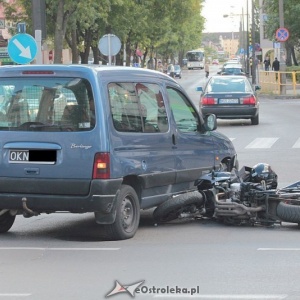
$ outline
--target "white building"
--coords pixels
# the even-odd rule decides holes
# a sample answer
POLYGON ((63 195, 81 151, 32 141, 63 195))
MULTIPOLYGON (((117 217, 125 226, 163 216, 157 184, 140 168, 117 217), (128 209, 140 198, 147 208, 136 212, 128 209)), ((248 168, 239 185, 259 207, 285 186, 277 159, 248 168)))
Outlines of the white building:
POLYGON ((263 61, 266 56, 269 56, 272 62, 274 59, 274 57, 279 57, 280 55, 280 44, 278 45, 278 43, 274 43, 267 38, 266 33, 266 26, 265 24, 267 20, 267 15, 264 8, 265 2, 265 0, 259 0, 259 5, 260 11, 259 9, 260 23, 260 45, 262 49, 262 59, 263 61))

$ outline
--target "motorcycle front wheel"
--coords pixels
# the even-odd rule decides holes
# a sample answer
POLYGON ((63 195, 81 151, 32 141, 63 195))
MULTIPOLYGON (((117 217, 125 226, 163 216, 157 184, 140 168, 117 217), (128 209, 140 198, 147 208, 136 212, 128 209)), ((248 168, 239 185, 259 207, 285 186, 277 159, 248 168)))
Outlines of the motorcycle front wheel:
POLYGON ((204 201, 203 196, 197 191, 193 191, 195 192, 190 192, 171 198, 167 200, 161 204, 154 210, 153 215, 154 220, 158 223, 162 223, 171 221, 176 219, 183 213, 192 213, 203 205, 204 201))

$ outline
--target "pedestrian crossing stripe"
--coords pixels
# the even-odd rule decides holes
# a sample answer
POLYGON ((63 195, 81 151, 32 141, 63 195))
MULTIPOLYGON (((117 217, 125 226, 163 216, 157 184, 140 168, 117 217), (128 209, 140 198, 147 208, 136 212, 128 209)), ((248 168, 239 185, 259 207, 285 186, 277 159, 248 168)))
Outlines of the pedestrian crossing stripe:
POLYGON ((292 148, 300 148, 300 138, 298 138, 298 139, 295 144, 294 144, 292 148))
POLYGON ((247 149, 252 148, 258 148, 260 149, 271 148, 279 138, 255 138, 251 143, 246 146, 247 149))
MULTIPOLYGON (((244 148, 248 149, 265 149, 270 148, 280 139, 276 137, 272 137, 274 138, 257 138, 255 139, 249 144, 244 148)), ((300 147, 300 138, 298 138, 291 148, 295 149, 299 149, 300 147)), ((236 140, 236 138, 229 138, 232 142, 236 140)))

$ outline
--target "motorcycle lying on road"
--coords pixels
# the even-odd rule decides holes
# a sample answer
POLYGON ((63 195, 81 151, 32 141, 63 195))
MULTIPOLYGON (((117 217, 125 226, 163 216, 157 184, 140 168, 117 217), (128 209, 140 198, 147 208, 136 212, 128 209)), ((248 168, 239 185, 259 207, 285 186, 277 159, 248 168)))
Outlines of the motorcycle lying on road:
POLYGON ((226 224, 235 225, 247 224, 269 226, 283 222, 300 223, 300 181, 283 188, 277 189, 278 181, 277 175, 272 169, 270 165, 264 163, 260 163, 252 167, 244 167, 238 171, 234 169, 233 172, 214 171, 199 178, 195 183, 197 190, 187 192, 170 198, 157 207, 153 213, 154 220, 158 223, 168 222, 176 219, 191 218, 211 218, 222 222, 226 224))

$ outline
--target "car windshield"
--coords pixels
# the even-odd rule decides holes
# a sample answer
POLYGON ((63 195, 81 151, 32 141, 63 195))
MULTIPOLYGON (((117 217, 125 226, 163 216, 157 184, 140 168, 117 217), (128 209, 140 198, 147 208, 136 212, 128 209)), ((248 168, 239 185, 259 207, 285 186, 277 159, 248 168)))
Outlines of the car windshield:
POLYGON ((241 78, 229 78, 225 76, 224 75, 224 79, 222 78, 213 78, 209 83, 207 86, 207 92, 228 92, 232 93, 237 92, 252 92, 251 86, 249 82, 245 79, 241 78))
POLYGON ((0 130, 45 131, 74 131, 89 130, 94 127, 95 122, 92 111, 93 105, 93 97, 90 85, 87 80, 79 78, 62 78, 54 77, 45 79, 25 77, 23 78, 19 77, 17 78, 1 78, 0 85, 0 92, 2 91, 0 98, 0 130))
POLYGON ((180 66, 179 65, 175 65, 174 67, 175 71, 180 71, 180 66))

